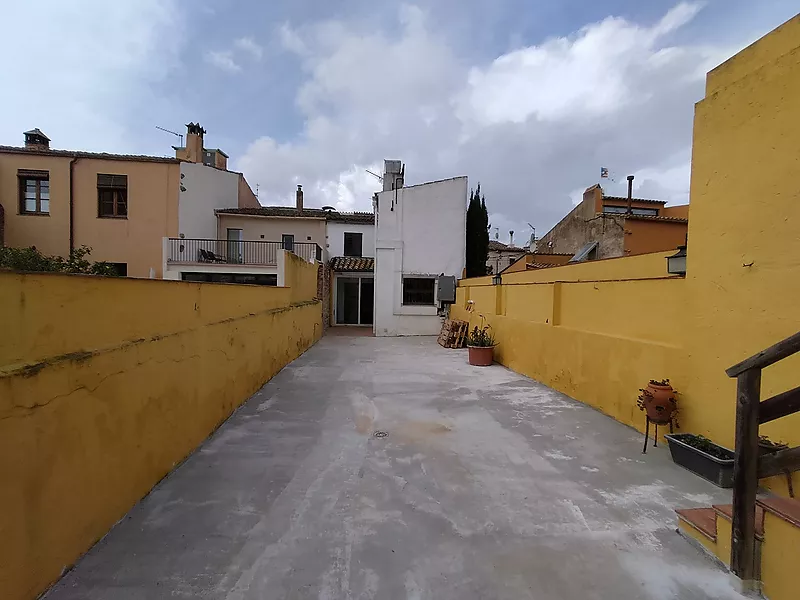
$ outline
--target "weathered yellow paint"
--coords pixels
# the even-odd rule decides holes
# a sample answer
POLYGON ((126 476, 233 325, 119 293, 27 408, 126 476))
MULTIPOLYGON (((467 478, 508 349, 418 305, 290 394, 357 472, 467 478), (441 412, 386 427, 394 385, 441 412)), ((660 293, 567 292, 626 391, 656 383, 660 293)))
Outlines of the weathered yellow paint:
POLYGON ((770 600, 795 600, 798 595, 798 589, 796 569, 798 556, 797 552, 800 547, 800 528, 767 511, 765 513, 764 530, 765 540, 762 546, 761 577, 763 594, 770 600))
MULTIPOLYGON (((726 566, 730 566, 731 558, 731 547, 732 525, 731 521, 717 513, 716 519, 717 533, 716 548, 715 553, 718 559, 726 566)), ((758 540, 756 543, 759 544, 758 540)))
POLYGON ((289 257, 286 263, 287 279, 296 285, 288 288, 88 277, 84 276, 0 274, 0 311, 7 326, 0 338, 0 570, 0 597, 11 600, 34 598, 107 531, 134 504, 258 388, 319 338, 322 330, 320 302, 315 299, 317 267, 289 257))
POLYGON ((469 319, 472 326, 479 325, 481 314, 490 325, 499 343, 494 353, 501 363, 591 405, 623 422, 643 430, 645 418, 636 405, 636 397, 649 378, 669 377, 679 391, 683 382, 684 361, 676 328, 680 325, 685 283, 683 278, 665 278, 664 253, 598 261, 591 264, 567 265, 524 274, 545 281, 494 285, 471 285, 475 280, 463 280, 457 291, 457 300, 451 311, 453 318, 469 319), (496 314, 496 295, 500 286, 504 313, 496 314), (468 306, 467 298, 475 303, 468 306))
MULTIPOLYGON (((693 154, 687 276, 684 280, 666 277, 666 252, 507 274, 502 277, 503 314, 497 316, 491 277, 461 281, 452 315, 476 322, 482 313, 492 325, 498 339, 497 358, 504 364, 598 408, 624 422, 643 429, 644 417, 634 406, 638 390, 651 378, 669 378, 678 392, 682 430, 702 434, 728 447, 733 446, 736 382, 725 375, 724 369, 800 330, 797 300, 800 295, 800 162, 797 145, 800 133, 796 99, 800 97, 800 14, 710 73, 708 95, 696 107, 693 154), (466 299, 473 300, 471 316, 466 314, 466 299)), ((800 356, 795 356, 763 371, 762 399, 800 385, 800 356)), ((800 446, 800 413, 762 426, 762 433, 793 446, 800 446)), ((761 482, 781 494, 787 494, 784 476, 761 482)), ((800 490, 800 478, 795 474, 795 488, 800 490)))
POLYGON ((691 524, 679 517, 678 520, 678 527, 681 532, 688 537, 694 540, 701 545, 711 554, 717 556, 717 542, 711 539, 691 524))

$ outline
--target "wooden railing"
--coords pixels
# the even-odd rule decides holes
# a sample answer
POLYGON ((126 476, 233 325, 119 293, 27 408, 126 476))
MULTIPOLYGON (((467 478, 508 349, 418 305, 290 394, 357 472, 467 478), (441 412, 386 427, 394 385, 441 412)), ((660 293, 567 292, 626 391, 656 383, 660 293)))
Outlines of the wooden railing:
POLYGON ((735 435, 733 505, 731 552, 731 570, 744 582, 753 582, 756 576, 755 545, 756 498, 759 479, 793 471, 800 470, 800 447, 785 449, 763 457, 759 456, 759 425, 800 411, 800 386, 762 401, 760 400, 761 370, 800 351, 800 332, 792 336, 727 369, 726 375, 737 378, 737 397, 735 435))

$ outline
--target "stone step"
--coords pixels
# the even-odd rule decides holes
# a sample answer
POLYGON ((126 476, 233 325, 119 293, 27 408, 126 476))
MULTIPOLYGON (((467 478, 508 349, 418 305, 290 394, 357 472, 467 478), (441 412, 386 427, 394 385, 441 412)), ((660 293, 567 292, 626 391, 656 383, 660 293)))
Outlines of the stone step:
MULTIPOLYGON (((764 535, 764 509, 760 506, 756 505, 756 517, 755 522, 756 538, 763 541, 764 535)), ((711 507, 718 516, 725 519, 730 522, 732 522, 732 504, 716 504, 711 507)))
POLYGON ((762 509, 762 525, 763 523, 763 511, 777 516, 796 527, 800 527, 800 501, 795 499, 780 497, 766 497, 757 499, 757 510, 762 509))
POLYGON ((714 508, 693 508, 689 509, 677 509, 676 512, 680 521, 685 522, 698 531, 711 541, 716 542, 717 535, 716 518, 716 514, 714 508))

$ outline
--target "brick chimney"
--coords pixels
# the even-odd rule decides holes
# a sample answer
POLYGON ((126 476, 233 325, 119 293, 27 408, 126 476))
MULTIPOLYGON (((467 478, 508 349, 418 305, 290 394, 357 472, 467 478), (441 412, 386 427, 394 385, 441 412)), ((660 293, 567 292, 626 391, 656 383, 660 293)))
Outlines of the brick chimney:
POLYGON ((298 214, 303 214, 303 196, 302 185, 297 185, 296 198, 296 207, 298 214))
POLYGON ((203 137, 206 132, 200 125, 199 123, 195 124, 190 122, 187 126, 186 149, 186 161, 194 163, 203 163, 203 137))
POLYGON ((49 150, 49 144, 50 140, 42 131, 37 128, 32 129, 32 130, 24 132, 25 142, 25 148, 32 150, 45 151, 49 150))

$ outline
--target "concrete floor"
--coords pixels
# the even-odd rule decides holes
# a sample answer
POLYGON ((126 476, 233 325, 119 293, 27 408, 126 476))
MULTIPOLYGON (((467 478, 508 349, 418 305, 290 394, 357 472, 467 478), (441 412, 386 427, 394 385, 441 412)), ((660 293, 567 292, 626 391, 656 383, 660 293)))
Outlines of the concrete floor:
POLYGON ((559 393, 497 365, 487 368, 468 367, 465 350, 444 350, 431 338, 326 337, 262 388, 190 458, 143 500, 52 589, 47 600, 198 598, 229 599, 477 599, 596 600, 739 598, 728 575, 676 534, 673 509, 729 500, 729 494, 672 464, 664 447, 642 454, 640 434, 559 393))

